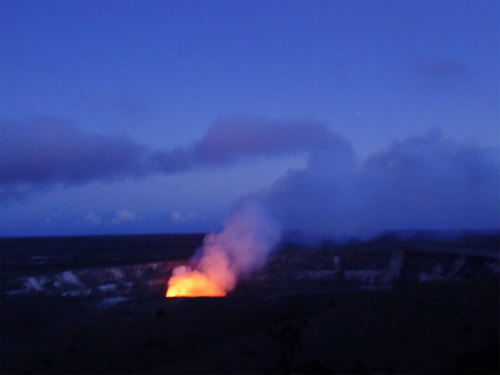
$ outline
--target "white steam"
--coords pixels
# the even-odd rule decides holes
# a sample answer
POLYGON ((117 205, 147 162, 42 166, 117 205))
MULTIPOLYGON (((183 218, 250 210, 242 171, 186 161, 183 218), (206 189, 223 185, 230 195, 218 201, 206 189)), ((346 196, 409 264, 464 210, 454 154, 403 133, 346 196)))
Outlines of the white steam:
POLYGON ((498 148, 487 148, 445 137, 439 130, 434 130, 393 143, 387 150, 371 155, 360 161, 353 152, 345 148, 330 147, 310 153, 306 168, 292 170, 276 181, 269 190, 259 195, 260 199, 282 223, 286 230, 297 230, 306 234, 338 238, 355 237, 368 237, 390 230, 426 230, 496 229, 500 221, 500 166, 498 148))
POLYGON ((221 232, 208 234, 205 238, 203 246, 193 260, 195 264, 194 270, 185 266, 181 266, 174 269, 173 274, 168 284, 167 296, 222 296, 234 289, 239 278, 263 265, 272 249, 280 241, 280 227, 263 207, 255 201, 246 201, 235 210, 233 214, 229 216, 221 232))

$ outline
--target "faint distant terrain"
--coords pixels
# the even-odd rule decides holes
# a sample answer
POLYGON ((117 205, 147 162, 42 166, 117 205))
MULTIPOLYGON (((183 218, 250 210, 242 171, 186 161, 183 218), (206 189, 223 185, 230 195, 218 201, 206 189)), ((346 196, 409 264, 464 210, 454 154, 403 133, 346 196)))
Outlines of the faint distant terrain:
MULTIPOLYGON (((386 235, 370 241, 361 242, 353 241, 347 243, 319 242, 307 245, 296 239, 285 240, 269 257, 267 263, 262 269, 247 275, 233 294, 238 295, 282 295, 298 293, 329 293, 362 289, 377 289, 416 284, 430 281, 463 280, 499 275, 499 236, 494 234, 471 234, 449 239, 418 233, 409 237, 386 235)), ((100 303, 147 295, 157 296, 163 293, 173 268, 182 263, 187 263, 204 239, 202 234, 185 235, 111 236, 1 239, 1 270, 0 283, 2 295, 45 294, 71 297, 84 296, 92 298, 100 303)))

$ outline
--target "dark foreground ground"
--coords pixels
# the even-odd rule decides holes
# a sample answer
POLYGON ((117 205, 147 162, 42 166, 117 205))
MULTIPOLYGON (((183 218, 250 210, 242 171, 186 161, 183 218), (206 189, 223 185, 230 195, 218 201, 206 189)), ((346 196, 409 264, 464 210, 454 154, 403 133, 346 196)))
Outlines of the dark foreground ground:
MULTIPOLYGON (((56 275, 52 280, 46 271, 37 271, 45 289, 3 293, 1 301, 1 373, 358 373, 498 373, 499 343, 499 276, 481 274, 470 279, 463 276, 471 273, 478 260, 451 259, 433 254, 417 258, 410 248, 402 258, 400 243, 394 256, 392 250, 380 260, 380 269, 394 270, 394 264, 400 264, 394 284, 381 289, 387 273, 360 274, 366 282, 357 289, 344 275, 359 276, 346 268, 353 260, 342 255, 345 248, 333 253, 344 257, 344 270, 339 272, 338 258, 330 271, 325 270, 325 259, 332 256, 330 249, 306 253, 286 251, 269 262, 267 269, 255 275, 257 282, 248 281, 227 298, 163 298, 164 286, 155 288, 154 282, 148 292, 135 293, 119 303, 102 305, 97 286, 85 295, 63 296, 54 292, 64 279, 56 275), (436 258, 441 266, 440 275, 450 274, 449 267, 459 276, 427 282, 401 282, 401 275, 414 275, 403 270, 409 265, 423 264, 430 256, 432 268, 426 275, 436 275, 436 258), (293 267, 293 261, 300 265, 310 262, 309 271, 303 271, 293 282, 286 276, 287 293, 270 293, 281 279, 278 275, 293 267), (345 287, 329 291, 328 286, 336 283, 345 287), (264 278, 263 272, 273 272, 272 277, 264 278), (361 290, 368 285, 377 290, 361 290)), ((376 267, 373 248, 365 244, 348 251, 365 255, 364 270, 376 267)), ((27 263, 2 269, 3 275, 25 275, 27 263)), ((89 273, 87 263, 84 273, 73 272, 83 284, 89 273)), ((139 268, 121 268, 136 274, 139 268)), ((15 258, 4 253, 2 260, 15 258)), ((91 266, 101 269, 105 263, 91 266)), ((2 285, 11 285, 8 279, 2 285)))

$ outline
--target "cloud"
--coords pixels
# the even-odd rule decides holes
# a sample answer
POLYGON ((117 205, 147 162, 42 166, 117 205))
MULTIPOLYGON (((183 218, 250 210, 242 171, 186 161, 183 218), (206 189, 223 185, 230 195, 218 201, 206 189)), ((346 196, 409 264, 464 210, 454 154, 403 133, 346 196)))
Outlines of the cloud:
POLYGON ((240 116, 232 118, 221 119, 213 123, 200 141, 189 147, 170 150, 154 150, 129 138, 85 132, 69 121, 46 117, 32 117, 21 120, 3 119, 1 124, 0 173, 1 196, 4 201, 8 200, 21 199, 34 191, 58 183, 69 185, 83 184, 93 181, 101 181, 134 177, 141 177, 156 173, 168 174, 181 173, 197 168, 234 162, 242 158, 252 158, 285 153, 308 152, 316 148, 336 146, 348 148, 348 144, 330 132, 324 124, 311 120, 268 121, 264 119, 247 116, 240 116))
MULTIPOLYGON (((221 119, 213 123, 201 140, 196 144, 193 154, 196 160, 204 162, 229 161, 242 157, 251 157, 281 153, 294 153, 335 146, 342 143, 341 138, 332 133, 324 124, 314 120, 277 120, 271 121, 261 118, 240 116, 240 117, 221 119)), ((344 142, 343 146, 348 146, 344 142)))
POLYGON ((121 209, 113 212, 102 217, 94 212, 90 212, 84 217, 84 221, 89 224, 93 226, 106 225, 112 224, 113 225, 118 225, 134 221, 136 218, 136 213, 129 210, 121 209))
POLYGON ((192 213, 184 213, 178 210, 173 210, 175 211, 170 212, 170 217, 174 222, 183 223, 188 221, 194 219, 194 214, 192 213))
POLYGON ((232 163, 238 160, 274 155, 307 152, 320 148, 335 147, 346 149, 350 149, 350 145, 339 136, 331 132, 325 124, 311 119, 299 120, 267 120, 263 118, 248 116, 239 116, 230 118, 222 118, 212 123, 205 135, 190 148, 154 152, 151 157, 153 168, 164 173, 173 173, 206 166, 232 163))
POLYGON ((101 217, 93 212, 90 212, 85 216, 84 221, 88 223, 93 226, 97 226, 97 225, 101 224, 101 217))
POLYGON ((121 209, 123 210, 119 210, 115 211, 113 218, 111 219, 111 223, 116 225, 124 223, 133 221, 136 219, 136 215, 134 212, 127 210, 121 209))
POLYGON ((413 65, 417 74, 428 83, 435 83, 448 86, 457 83, 466 77, 469 70, 466 65, 457 60, 446 58, 439 58, 429 59, 419 58, 414 61, 413 65))
MULTIPOLYGON (((284 229, 297 229, 307 233, 336 237, 367 236, 394 229, 428 229, 497 228, 500 221, 500 165, 499 148, 485 148, 444 136, 438 129, 397 141, 386 149, 361 160, 356 156, 349 141, 329 130, 325 124, 312 120, 269 120, 247 116, 241 116, 216 120, 200 140, 188 147, 171 150, 153 150, 130 139, 83 132, 72 124, 64 121, 44 118, 32 118, 21 121, 7 120, 2 125, 0 156, 0 182, 4 199, 20 198, 39 188, 47 189, 52 183, 81 184, 91 181, 147 176, 155 173, 172 174, 210 166, 221 166, 241 160, 290 153, 304 153, 308 155, 306 167, 289 170, 266 191, 255 195, 283 225, 284 229)), ((101 223, 120 223, 129 222, 137 218, 132 211, 120 210, 101 223)), ((172 220, 182 221, 186 217, 174 213, 172 220)), ((97 221, 92 217, 87 217, 87 222, 97 221)))
POLYGON ((80 184, 86 182, 98 180, 107 180, 129 176, 141 175, 145 173, 144 159, 147 151, 146 147, 124 137, 117 137, 83 132, 70 122, 57 119, 40 117, 32 117, 22 121, 10 120, 3 120, 1 128, 0 169, 0 184, 5 185, 16 185, 29 184, 42 186, 56 182, 62 182, 68 184, 80 184))
POLYGON ((372 155, 359 162, 353 154, 339 152, 336 148, 312 152, 306 168, 291 170, 277 181, 268 191, 260 194, 260 198, 284 224, 285 229, 296 229, 311 234, 334 237, 369 236, 388 230, 497 228, 500 221, 500 167, 499 148, 483 148, 444 137, 438 129, 410 137, 402 141, 393 143, 387 150, 372 155))

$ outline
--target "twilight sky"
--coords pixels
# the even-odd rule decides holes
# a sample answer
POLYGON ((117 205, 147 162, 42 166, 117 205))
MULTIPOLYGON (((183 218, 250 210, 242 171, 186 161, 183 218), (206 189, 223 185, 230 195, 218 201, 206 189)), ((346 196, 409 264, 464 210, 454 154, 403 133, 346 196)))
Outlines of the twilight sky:
POLYGON ((286 228, 338 236, 370 234, 389 229, 499 229, 500 216, 500 1, 358 1, 248 1, 232 2, 88 1, 0 1, 1 20, 0 71, 0 236, 181 232, 217 230, 233 205, 244 197, 259 199, 286 228))

